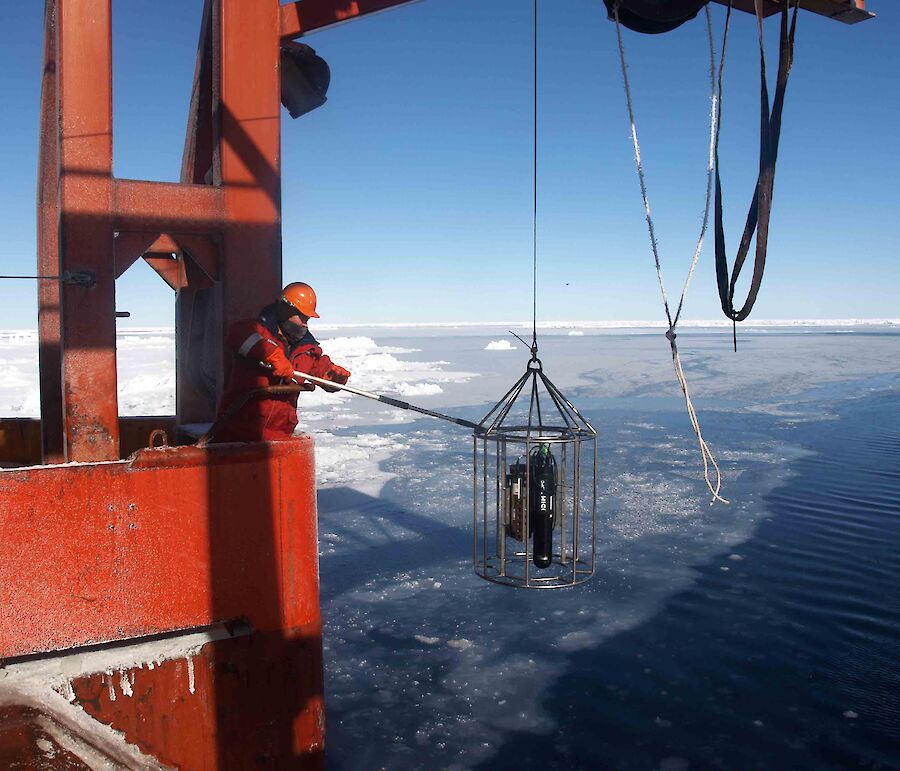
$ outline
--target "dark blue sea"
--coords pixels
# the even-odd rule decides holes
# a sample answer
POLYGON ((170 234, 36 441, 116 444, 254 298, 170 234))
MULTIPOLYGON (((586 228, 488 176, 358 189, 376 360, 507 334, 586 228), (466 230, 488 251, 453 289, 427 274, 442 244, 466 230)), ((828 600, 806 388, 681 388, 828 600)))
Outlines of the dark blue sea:
POLYGON ((420 420, 395 429, 399 449, 380 465, 394 476, 375 497, 337 488, 320 492, 320 531, 332 533, 337 546, 322 555, 321 576, 326 629, 329 768, 351 771, 366 769, 900 769, 900 337, 889 335, 769 335, 744 340, 744 359, 720 358, 721 336, 697 337, 686 360, 708 441, 718 449, 731 506, 709 506, 682 401, 662 374, 644 379, 641 370, 654 371, 656 339, 559 340, 559 367, 605 358, 603 367, 580 366, 568 392, 599 427, 601 440, 599 568, 593 582, 581 588, 535 593, 493 587, 471 574, 471 442, 451 429, 420 420))

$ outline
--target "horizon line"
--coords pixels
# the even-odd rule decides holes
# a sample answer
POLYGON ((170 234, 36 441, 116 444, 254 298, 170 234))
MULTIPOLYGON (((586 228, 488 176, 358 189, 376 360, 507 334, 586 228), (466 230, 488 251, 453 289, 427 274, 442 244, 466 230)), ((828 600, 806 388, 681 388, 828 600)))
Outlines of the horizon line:
MULTIPOLYGON (((531 329, 532 321, 484 321, 334 322, 317 323, 311 328, 322 330, 356 328, 393 329, 404 328, 454 328, 505 327, 531 329)), ((900 326, 900 318, 849 318, 837 319, 808 318, 804 319, 763 319, 740 322, 742 328, 758 328, 812 326, 825 327, 892 326, 900 326)), ((660 320, 602 320, 574 321, 562 320, 537 322, 537 329, 667 329, 668 323, 660 320)), ((729 328, 733 325, 726 319, 709 320, 684 320, 679 322, 679 328, 729 328)), ((174 324, 163 326, 138 326, 118 325, 118 332, 154 331, 174 331, 174 324)), ((37 333, 37 327, 1 328, 0 333, 37 333)))

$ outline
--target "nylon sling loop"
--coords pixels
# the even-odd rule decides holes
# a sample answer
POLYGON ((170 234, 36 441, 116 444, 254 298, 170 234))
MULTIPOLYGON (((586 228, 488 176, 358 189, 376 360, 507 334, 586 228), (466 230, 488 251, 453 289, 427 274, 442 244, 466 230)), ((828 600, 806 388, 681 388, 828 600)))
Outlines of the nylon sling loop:
MULTIPOLYGON (((708 148, 706 196, 700 232, 675 313, 671 310, 663 276, 654 224, 651 213, 647 188, 635 122, 634 109, 618 13, 618 4, 614 4, 612 10, 615 23, 620 62, 637 173, 654 263, 668 325, 668 329, 665 334, 670 346, 674 370, 685 400, 687 412, 700 449, 705 482, 712 496, 710 504, 718 501, 727 504, 728 500, 721 495, 722 479, 721 473, 713 453, 703 436, 698 416, 692 400, 678 350, 676 328, 684 306, 685 298, 700 256, 708 224, 711 200, 715 142, 718 135, 718 122, 716 68, 711 17, 708 6, 704 6, 709 44, 710 70, 710 132, 708 148)), ((725 53, 723 49, 719 71, 723 66, 725 53)))
MULTIPOLYGON (((779 62, 775 96, 770 110, 763 31, 762 0, 754 0, 759 35, 761 87, 760 165, 758 178, 741 241, 730 276, 726 250, 723 219, 722 190, 719 170, 718 131, 715 143, 715 259, 718 291, 723 312, 733 323, 733 344, 736 352, 736 322, 745 320, 749 316, 758 295, 765 267, 776 163, 777 159, 785 94, 793 58, 794 42, 799 0, 794 1, 792 18, 788 27, 789 0, 784 0, 781 17, 779 62), (756 250, 752 279, 744 305, 737 311, 734 306, 734 295, 737 282, 747 257, 754 232, 756 233, 756 250)), ((718 73, 719 114, 717 123, 721 126, 723 66, 718 73)), ((726 44, 733 2, 729 2, 723 40, 723 53, 726 44)))

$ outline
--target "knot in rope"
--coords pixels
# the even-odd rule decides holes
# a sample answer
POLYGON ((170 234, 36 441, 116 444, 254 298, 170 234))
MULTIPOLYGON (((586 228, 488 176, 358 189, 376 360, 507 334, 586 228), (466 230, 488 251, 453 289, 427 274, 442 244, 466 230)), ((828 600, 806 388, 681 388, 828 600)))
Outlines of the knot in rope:
MULTIPOLYGON (((631 92, 619 19, 618 6, 616 2, 613 15, 616 26, 616 32, 636 166, 652 252, 664 308, 669 327, 665 334, 670 344, 675 373, 684 397, 689 418, 701 452, 705 482, 712 495, 710 506, 717 501, 728 504, 728 500, 721 496, 721 473, 711 450, 703 437, 697 415, 689 391, 677 346, 675 329, 681 315, 685 298, 701 252, 708 224, 713 185, 713 176, 718 129, 718 110, 719 92, 717 92, 716 67, 711 15, 707 4, 705 8, 709 45, 711 90, 710 135, 707 169, 707 185, 705 206, 700 233, 676 311, 672 314, 662 272, 657 240, 651 212, 635 122, 633 101, 631 92), (715 478, 715 483, 711 477, 711 472, 715 478)), ((720 71, 724 64, 724 50, 720 71)))

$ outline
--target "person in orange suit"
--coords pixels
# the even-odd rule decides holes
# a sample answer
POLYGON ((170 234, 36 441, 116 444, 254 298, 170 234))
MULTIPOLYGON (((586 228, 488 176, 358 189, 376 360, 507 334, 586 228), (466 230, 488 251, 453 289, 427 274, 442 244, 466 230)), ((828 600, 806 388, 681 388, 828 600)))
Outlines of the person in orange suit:
MULTIPOLYGON (((289 438, 296 427, 298 393, 267 394, 246 398, 249 392, 272 385, 300 385, 303 390, 314 390, 316 385, 297 376, 295 372, 305 373, 340 384, 346 383, 352 373, 337 365, 325 354, 308 328, 309 318, 319 318, 316 309, 316 294, 310 285, 296 281, 285 287, 278 301, 263 308, 258 318, 245 319, 232 324, 228 331, 226 343, 235 356, 229 382, 220 402, 213 441, 224 442, 275 440, 289 438)), ((339 389, 323 386, 328 392, 339 389)))

